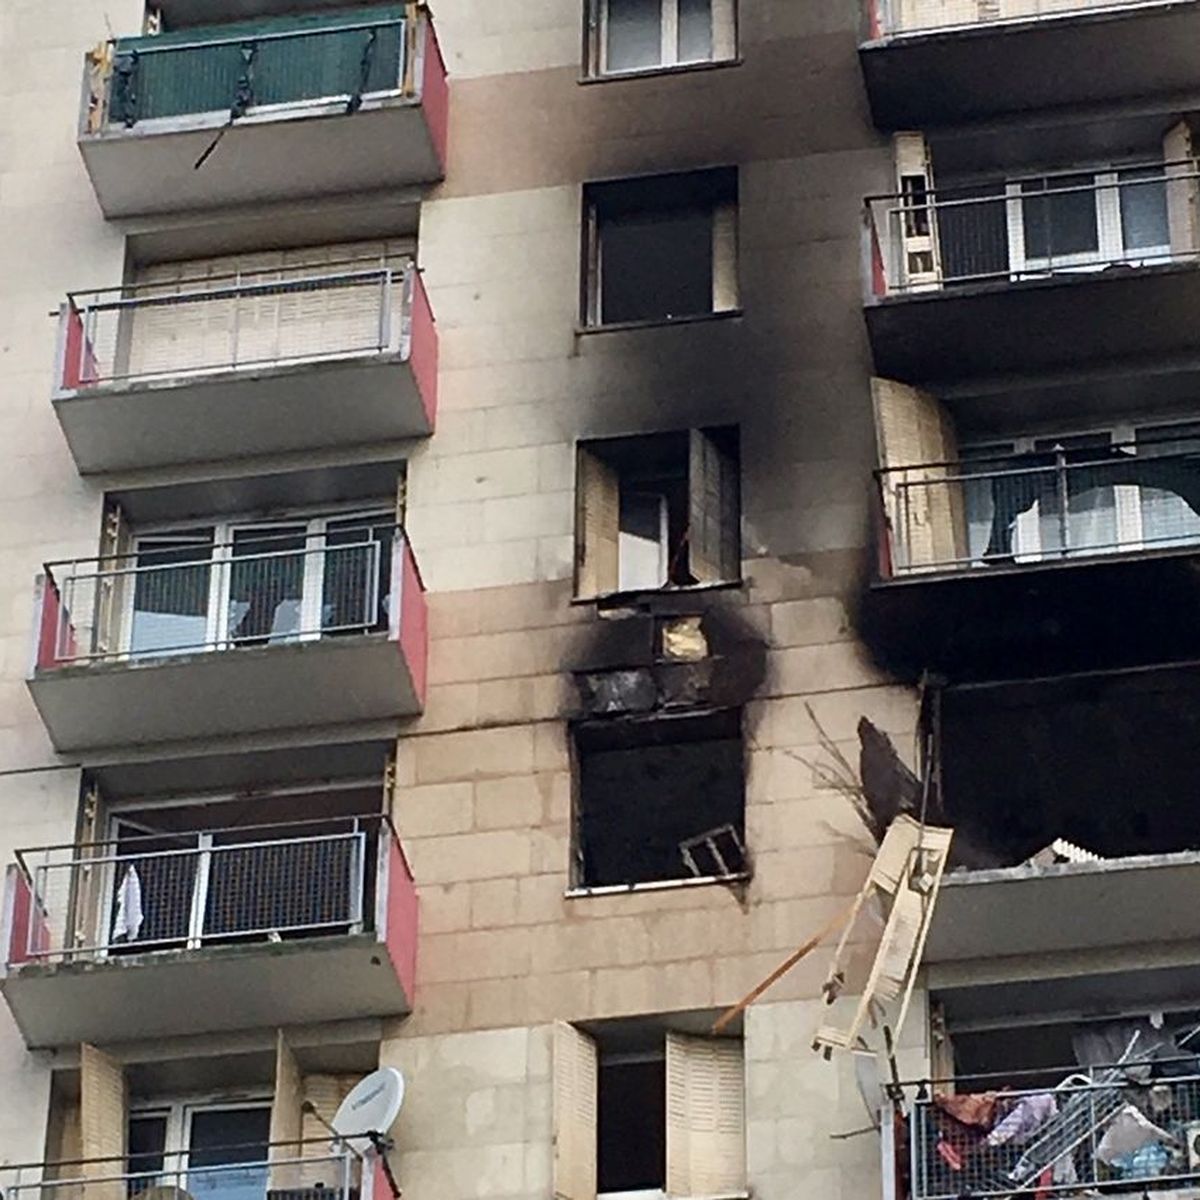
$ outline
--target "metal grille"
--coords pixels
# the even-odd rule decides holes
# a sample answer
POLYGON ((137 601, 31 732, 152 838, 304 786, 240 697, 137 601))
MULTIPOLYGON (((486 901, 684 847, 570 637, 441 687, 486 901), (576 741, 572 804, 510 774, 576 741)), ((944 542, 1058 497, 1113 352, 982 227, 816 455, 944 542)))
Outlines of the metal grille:
POLYGON ((108 124, 131 126, 143 120, 228 111, 237 116, 266 107, 345 99, 355 108, 364 96, 399 92, 405 78, 406 23, 402 17, 381 16, 373 20, 325 22, 289 29, 249 29, 174 39, 169 36, 117 40, 107 94, 108 124))
POLYGON ((322 1141, 204 1149, 204 1164, 188 1162, 186 1153, 167 1153, 157 1157, 152 1170, 138 1160, 104 1159, 0 1167, 0 1188, 7 1200, 129 1200, 139 1196, 149 1200, 333 1200, 358 1200, 362 1176, 362 1158, 348 1147, 331 1153, 329 1140, 322 1141))
POLYGON ((368 818, 346 818, 322 823, 319 829, 298 825, 149 835, 76 847, 68 846, 22 851, 19 856, 33 892, 25 946, 29 958, 59 961, 159 950, 177 950, 245 940, 280 940, 359 931, 369 924, 364 908, 369 851, 392 832, 383 820, 368 818))
POLYGON ((63 380, 82 388, 120 381, 137 381, 298 362, 404 348, 413 269, 411 264, 395 268, 346 269, 338 273, 305 267, 271 270, 212 279, 134 286, 71 295, 63 317, 79 331, 75 336, 64 336, 63 380))
POLYGON ((1059 447, 993 458, 891 468, 878 473, 887 522, 892 570, 897 573, 926 570, 963 571, 1008 564, 1045 562, 1068 557, 1157 550, 1200 545, 1200 448, 1169 450, 1150 441, 1071 450, 1059 447))
POLYGON ((910 1109, 911 1200, 953 1200, 1022 1194, 1075 1194, 1090 1189, 1137 1194, 1200 1184, 1200 1076, 1174 1074, 1150 1080, 1148 1070, 1111 1067, 1057 1077, 1047 1075, 1043 1087, 981 1094, 974 1114, 987 1113, 987 1119, 965 1123, 951 1115, 950 1105, 922 1091, 910 1109))
POLYGON ((138 658, 291 642, 386 629, 391 601, 391 562, 399 531, 378 521, 328 522, 323 533, 310 532, 304 523, 277 531, 251 528, 235 533, 235 541, 215 544, 201 536, 152 538, 135 554, 48 564, 46 569, 62 596, 55 645, 59 663, 138 658))
POLYGON ((1161 6, 1163 0, 868 0, 877 16, 881 32, 892 35, 995 23, 1070 16, 1102 10, 1109 11, 1161 6))
POLYGON ((1200 250, 1192 213, 1200 178, 1194 161, 1154 162, 1094 173, 1068 173, 1011 179, 963 187, 926 189, 913 177, 908 192, 867 199, 866 216, 871 240, 873 288, 879 297, 992 281, 1011 281, 1099 271, 1121 266, 1142 267, 1197 260, 1200 250))

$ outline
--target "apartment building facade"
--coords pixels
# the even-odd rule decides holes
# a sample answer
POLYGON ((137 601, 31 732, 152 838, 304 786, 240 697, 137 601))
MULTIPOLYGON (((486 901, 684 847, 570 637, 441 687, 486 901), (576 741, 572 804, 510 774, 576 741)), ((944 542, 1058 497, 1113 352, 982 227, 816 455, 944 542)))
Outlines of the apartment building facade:
POLYGON ((1194 115, 1200 105, 1196 0, 565 0, 344 3, 321 0, 6 0, 0 146, 0 389, 5 427, 0 539, 5 561, 0 850, 6 864, 0 1187, 106 1199, 165 1188, 225 1200, 343 1198, 821 1195, 925 1200, 1051 1187, 1186 1187, 1200 1178, 1188 1145, 1199 1072, 1185 1055, 1200 956, 1187 897, 1200 864, 1191 805, 1197 405, 1192 307, 1200 245, 1194 115), (383 1066, 402 1070, 407 1090, 383 1173, 374 1147, 331 1141, 328 1126, 355 1081, 383 1066), (876 849, 888 826, 917 830, 897 877, 876 849), (717 1020, 810 939, 814 948, 731 1020, 717 1020), (944 1100, 1017 1089, 973 1125, 944 1100), (1151 1056, 1140 1101, 1108 1063, 1151 1056), (1099 1142, 1140 1119, 1156 1131, 1103 1153, 1099 1142), (866 886, 884 901, 883 926, 851 907, 866 886))

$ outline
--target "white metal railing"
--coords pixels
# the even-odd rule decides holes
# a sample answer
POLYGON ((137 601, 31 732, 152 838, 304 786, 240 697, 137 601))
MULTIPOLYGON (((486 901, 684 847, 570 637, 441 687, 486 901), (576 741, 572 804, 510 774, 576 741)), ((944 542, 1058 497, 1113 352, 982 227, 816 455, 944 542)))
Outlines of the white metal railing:
POLYGON ((84 662, 132 660, 260 645, 276 645, 337 635, 387 630, 390 621, 395 570, 404 543, 399 530, 364 521, 362 527, 315 534, 255 530, 247 541, 217 543, 180 536, 130 554, 47 564, 46 571, 57 597, 52 660, 59 666, 84 662))
POLYGON ((369 866, 378 836, 390 835, 390 827, 380 819, 365 817, 226 829, 162 833, 87 844, 21 850, 16 857, 30 893, 24 929, 14 929, 14 946, 20 961, 58 962, 101 959, 130 952, 174 951, 235 942, 359 932, 371 923, 365 901, 369 866))
POLYGON ((1200 450, 1169 450, 1167 445, 1144 441, 1078 449, 1050 448, 1000 456, 890 468, 877 473, 886 521, 890 565, 893 575, 919 571, 967 571, 1001 564, 1045 562, 1063 558, 1200 546, 1200 450))
POLYGON ((1079 1194, 1192 1196, 1200 1185, 1200 1162, 1194 1149, 1200 1132, 1200 1081, 1194 1058, 1176 1063, 1173 1072, 1146 1063, 1055 1072, 1022 1072, 1022 1080, 1035 1082, 1019 1089, 1004 1088, 994 1080, 957 1081, 956 1087, 919 1085, 908 1107, 909 1126, 908 1167, 911 1200, 958 1200, 962 1197, 1070 1196, 1079 1194))
POLYGON ((868 8, 868 28, 870 36, 891 36, 1005 23, 1062 18, 1100 12, 1114 12, 1142 8, 1163 7, 1165 0, 866 0, 868 8))
POLYGON ((71 293, 62 311, 60 382, 68 390, 121 382, 136 382, 314 361, 408 348, 415 269, 411 263, 374 267, 350 263, 337 272, 316 267, 268 269, 226 276, 71 293))
POLYGON ((0 1167, 0 1188, 7 1200, 134 1200, 138 1196, 188 1198, 192 1200, 357 1200, 369 1172, 364 1172, 362 1157, 345 1142, 309 1141, 205 1148, 201 1150, 137 1154, 128 1157, 17 1165, 0 1167))
POLYGON ((1009 281, 1195 261, 1200 257, 1200 230, 1195 213, 1200 190, 1200 173, 1194 160, 1130 164, 1103 171, 1065 171, 1047 175, 1014 177, 989 183, 931 189, 914 175, 901 193, 868 198, 864 212, 870 244, 871 293, 883 297, 993 281, 1009 281))

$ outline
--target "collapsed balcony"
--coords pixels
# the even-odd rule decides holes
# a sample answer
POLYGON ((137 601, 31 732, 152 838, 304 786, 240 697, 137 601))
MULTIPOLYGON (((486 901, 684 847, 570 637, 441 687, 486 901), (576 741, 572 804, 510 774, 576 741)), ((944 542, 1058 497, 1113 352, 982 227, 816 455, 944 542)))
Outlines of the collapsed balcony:
POLYGON ((1200 232, 1196 225, 1197 167, 1193 158, 1132 164, 1106 171, 1019 177, 995 182, 933 189, 924 159, 910 174, 901 157, 902 193, 867 200, 866 229, 869 258, 869 294, 865 314, 877 371, 894 379, 925 383, 1050 371, 1088 364, 1190 353, 1200 312, 1200 232), (1153 313, 1153 320, 1133 317, 1153 313))
POLYGON ((8 878, 6 968, 0 988, 28 1045, 36 1047, 406 1013, 411 1008, 418 900, 405 857, 391 823, 379 815, 344 816, 228 828, 186 827, 206 813, 200 809, 147 809, 131 815, 113 840, 19 851, 8 878))
POLYGON ((412 2, 333 14, 280 17, 117 39, 87 57, 79 145, 103 213, 112 218, 390 188, 436 181, 443 174, 448 108, 446 74, 431 21, 421 6, 412 2))
POLYGON ((1200 6, 1192 0, 998 0, 865 0, 865 29, 859 57, 876 125, 886 129, 916 128, 974 121, 1033 110, 1187 92, 1195 81, 1189 50, 1200 29, 1200 6))
POLYGON ((355 263, 279 272, 201 279, 172 286, 145 284, 70 295, 61 312, 55 409, 77 465, 83 473, 225 459, 386 441, 432 433, 436 405, 438 336, 420 274, 411 262, 373 267, 355 263))
POLYGON ((141 539, 136 552, 49 564, 38 583, 30 690, 56 749, 74 751, 387 719, 418 713, 423 704, 427 639, 424 591, 408 539, 394 521, 383 515, 233 528, 229 541, 216 540, 212 527, 141 539))

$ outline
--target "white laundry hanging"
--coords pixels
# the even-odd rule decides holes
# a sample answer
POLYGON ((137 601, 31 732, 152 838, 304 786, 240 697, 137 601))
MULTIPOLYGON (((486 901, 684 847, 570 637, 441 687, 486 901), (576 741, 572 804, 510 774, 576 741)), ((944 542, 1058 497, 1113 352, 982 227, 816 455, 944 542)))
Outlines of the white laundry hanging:
POLYGON ((116 942, 123 938, 127 941, 133 941, 137 938, 144 920, 141 882, 135 865, 131 863, 127 868, 118 888, 116 913, 113 925, 111 941, 116 942))

